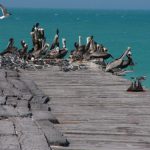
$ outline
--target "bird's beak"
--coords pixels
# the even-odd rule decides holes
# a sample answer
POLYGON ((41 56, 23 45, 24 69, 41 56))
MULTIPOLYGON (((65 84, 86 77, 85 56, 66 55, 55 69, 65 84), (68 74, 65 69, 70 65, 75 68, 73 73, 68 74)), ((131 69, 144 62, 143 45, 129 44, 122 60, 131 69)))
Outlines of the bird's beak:
POLYGON ((130 66, 135 66, 135 64, 133 60, 133 58, 130 64, 130 66))
POLYGON ((111 55, 110 54, 111 58, 113 58, 113 59, 115 58, 111 55))

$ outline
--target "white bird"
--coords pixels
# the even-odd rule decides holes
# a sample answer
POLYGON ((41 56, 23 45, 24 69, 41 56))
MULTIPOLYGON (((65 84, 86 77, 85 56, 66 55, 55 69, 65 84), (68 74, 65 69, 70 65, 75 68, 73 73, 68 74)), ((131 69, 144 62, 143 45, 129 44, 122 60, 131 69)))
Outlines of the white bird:
POLYGON ((2 12, 2 14, 4 15, 0 16, 0 19, 3 19, 10 16, 11 15, 7 10, 2 4, 0 4, 0 8, 2 12))

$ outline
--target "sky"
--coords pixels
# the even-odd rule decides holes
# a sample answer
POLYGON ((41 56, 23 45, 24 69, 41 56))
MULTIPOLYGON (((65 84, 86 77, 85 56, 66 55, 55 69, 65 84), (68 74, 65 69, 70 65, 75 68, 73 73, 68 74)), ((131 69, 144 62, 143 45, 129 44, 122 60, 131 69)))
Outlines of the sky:
POLYGON ((12 8, 16 7, 23 8, 76 8, 83 9, 81 8, 88 9, 150 9, 150 0, 0 0, 0 3, 6 6, 6 7, 10 7, 12 8))

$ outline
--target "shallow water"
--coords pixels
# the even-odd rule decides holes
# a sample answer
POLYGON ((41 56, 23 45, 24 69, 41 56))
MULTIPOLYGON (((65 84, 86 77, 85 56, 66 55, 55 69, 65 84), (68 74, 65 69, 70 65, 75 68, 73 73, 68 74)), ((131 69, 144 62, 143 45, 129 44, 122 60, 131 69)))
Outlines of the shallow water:
POLYGON ((102 44, 107 47, 114 57, 119 57, 125 49, 129 46, 131 47, 134 59, 136 65, 133 73, 128 73, 127 78, 129 78, 132 76, 139 76, 143 75, 147 76, 147 80, 143 83, 146 87, 150 88, 150 71, 149 67, 150 61, 150 32, 149 28, 150 22, 150 11, 141 11, 104 10, 74 10, 44 9, 9 9, 13 14, 12 16, 6 19, 0 21, 0 49, 3 50, 6 46, 9 38, 14 36, 15 40, 15 44, 20 48, 20 41, 23 39, 28 43, 30 48, 32 47, 30 33, 32 27, 37 21, 44 28, 46 32, 47 42, 51 43, 55 33, 56 29, 59 28, 61 37, 65 37, 67 41, 67 46, 69 50, 73 49, 74 42, 78 40, 78 36, 81 35, 84 43, 86 43, 86 37, 92 35, 93 35, 96 41, 102 44))

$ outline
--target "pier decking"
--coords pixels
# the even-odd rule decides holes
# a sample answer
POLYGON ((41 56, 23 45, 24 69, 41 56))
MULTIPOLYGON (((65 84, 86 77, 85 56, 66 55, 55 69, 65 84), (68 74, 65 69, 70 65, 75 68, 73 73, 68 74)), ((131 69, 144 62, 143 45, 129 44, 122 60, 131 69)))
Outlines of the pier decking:
POLYGON ((24 73, 29 77, 35 81, 35 82, 42 91, 52 99, 49 103, 53 113, 60 123, 55 125, 67 138, 70 143, 70 147, 52 146, 52 149, 57 150, 118 150, 116 149, 125 150, 142 150, 140 149, 149 150, 150 148, 150 92, 137 93, 125 92, 130 83, 126 80, 120 77, 114 76, 108 73, 105 73, 97 69, 85 70, 80 71, 62 72, 57 70, 57 66, 40 71, 25 71, 24 73))

